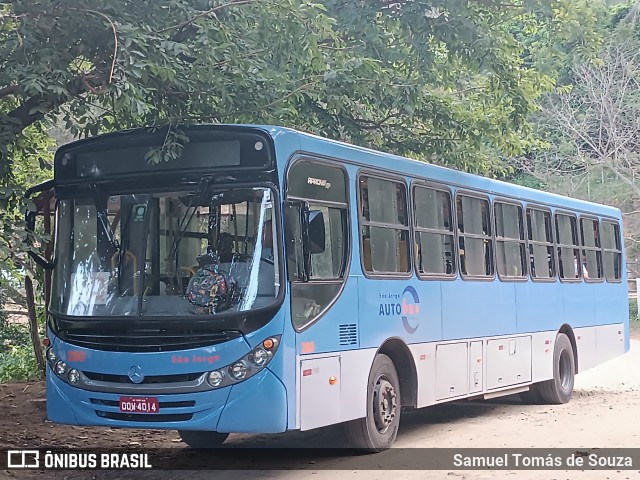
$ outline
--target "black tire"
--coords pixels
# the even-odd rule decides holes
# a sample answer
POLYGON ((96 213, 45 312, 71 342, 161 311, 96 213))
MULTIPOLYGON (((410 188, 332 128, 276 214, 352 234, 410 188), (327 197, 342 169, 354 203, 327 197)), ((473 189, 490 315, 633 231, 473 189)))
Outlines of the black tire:
POLYGON ((529 386, 529 391, 523 392, 519 394, 521 399, 524 404, 529 404, 534 405, 542 403, 542 399, 540 396, 538 389, 539 384, 533 384, 529 386))
POLYGON ((178 432, 183 442, 187 444, 189 447, 196 448, 215 448, 222 445, 229 435, 229 433, 222 433, 211 431, 180 430, 179 430, 178 432))
POLYGON ((563 404, 568 402, 571 398, 573 391, 575 376, 575 360, 572 345, 566 334, 559 333, 556 338, 553 359, 553 379, 537 384, 536 390, 542 402, 549 404, 563 404))
POLYGON ((391 447, 397 436, 400 421, 402 402, 401 404, 400 385, 395 367, 391 359, 387 355, 379 354, 375 358, 369 375, 367 393, 367 412, 366 417, 346 423, 346 431, 348 439, 353 447, 371 452, 378 452, 383 451, 391 447))

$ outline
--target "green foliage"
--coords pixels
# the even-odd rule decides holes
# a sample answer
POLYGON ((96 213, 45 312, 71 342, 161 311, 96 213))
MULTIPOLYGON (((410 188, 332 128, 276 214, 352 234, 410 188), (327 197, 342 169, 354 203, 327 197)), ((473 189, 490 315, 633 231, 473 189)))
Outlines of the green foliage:
POLYGON ((0 353, 0 383, 29 380, 33 380, 41 377, 37 367, 37 363, 33 352, 33 348, 27 345, 17 345, 10 348, 6 351, 0 353))
POLYGON ((552 0, 516 20, 512 27, 514 33, 525 46, 525 62, 536 70, 557 80, 559 84, 571 83, 572 71, 573 66, 581 62, 591 60, 597 56, 611 30, 620 20, 620 5, 612 8, 603 0, 552 0))
MULTIPOLYGON (((525 151, 530 140, 527 116, 535 107, 536 96, 553 86, 546 77, 522 64, 522 48, 506 27, 512 19, 541 9, 537 2, 517 2, 506 7, 499 1, 392 2, 401 8, 389 8, 386 1, 359 2, 331 0, 316 3, 292 0, 172 1, 106 0, 98 7, 88 0, 73 2, 19 0, 1 4, 6 18, 0 36, 0 88, 11 92, 8 103, 0 107, 0 143, 11 145, 24 126, 45 118, 60 118, 74 135, 90 135, 115 129, 201 121, 281 124, 360 144, 376 147, 482 173, 501 173, 505 166, 498 158, 525 151)), ((163 152, 170 156, 180 154, 172 136, 163 152)))
POLYGON ((636 323, 640 322, 640 320, 638 316, 638 303, 637 299, 634 299, 630 298, 629 301, 629 317, 631 322, 635 322, 636 323))
POLYGON ((40 377, 32 346, 31 345, 28 327, 22 324, 3 325, 0 329, 0 383, 13 381, 30 380, 35 379, 40 377))
POLYGON ((34 209, 35 205, 31 202, 26 202, 22 197, 23 192, 30 186, 49 178, 51 174, 52 141, 39 125, 32 125, 19 134, 12 145, 7 146, 7 154, 11 159, 11 167, 4 176, 0 176, 0 272, 4 272, 4 278, 0 277, 0 288, 3 282, 8 282, 17 289, 21 272, 28 266, 24 252, 30 249, 37 251, 37 245, 41 245, 48 240, 46 236, 25 231, 24 214, 27 209, 34 209))

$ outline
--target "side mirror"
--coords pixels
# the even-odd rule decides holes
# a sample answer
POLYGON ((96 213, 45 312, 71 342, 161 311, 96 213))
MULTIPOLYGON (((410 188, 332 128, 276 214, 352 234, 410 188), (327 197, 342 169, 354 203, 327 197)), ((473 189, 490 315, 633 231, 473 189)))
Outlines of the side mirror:
MULTIPOLYGON (((27 253, 38 265, 47 270, 52 270, 54 267, 54 263, 50 262, 36 252, 29 250, 27 253)), ((54 187, 54 181, 51 180, 30 188, 25 193, 24 198, 29 199, 32 194, 49 190, 54 187)), ((25 214, 25 222, 27 230, 31 232, 35 231, 36 217, 36 212, 28 210, 25 214)))
POLYGON ((310 251, 313 254, 325 252, 325 241, 326 243, 324 216, 321 210, 313 210, 309 211, 308 230, 308 235, 310 251))

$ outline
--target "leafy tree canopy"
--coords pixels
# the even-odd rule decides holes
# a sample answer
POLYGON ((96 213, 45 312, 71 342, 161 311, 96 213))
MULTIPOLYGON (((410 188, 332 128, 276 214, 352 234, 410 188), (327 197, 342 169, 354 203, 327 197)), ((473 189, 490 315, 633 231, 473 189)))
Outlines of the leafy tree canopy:
POLYGON ((0 39, 0 137, 6 164, 8 149, 27 126, 46 118, 61 119, 76 136, 135 126, 199 121, 269 123, 283 124, 358 143, 416 155, 478 171, 489 171, 496 166, 484 153, 488 147, 509 155, 525 147, 526 117, 547 81, 533 70, 524 68, 521 57, 522 48, 507 28, 513 18, 538 9, 537 3, 504 4, 498 0, 409 2, 330 0, 314 3, 297 0, 174 0, 163 2, 148 0, 105 0, 98 6, 92 1, 20 0, 2 4, 0 39))

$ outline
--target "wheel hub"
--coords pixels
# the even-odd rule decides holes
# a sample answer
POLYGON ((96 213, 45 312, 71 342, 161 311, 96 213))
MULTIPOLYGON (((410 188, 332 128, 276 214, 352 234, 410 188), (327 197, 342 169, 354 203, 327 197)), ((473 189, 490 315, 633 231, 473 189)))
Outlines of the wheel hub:
POLYGON ((384 433, 392 423, 397 413, 397 405, 396 401, 397 395, 393 386, 386 377, 381 377, 377 380, 373 394, 373 415, 376 427, 380 433, 384 433))

